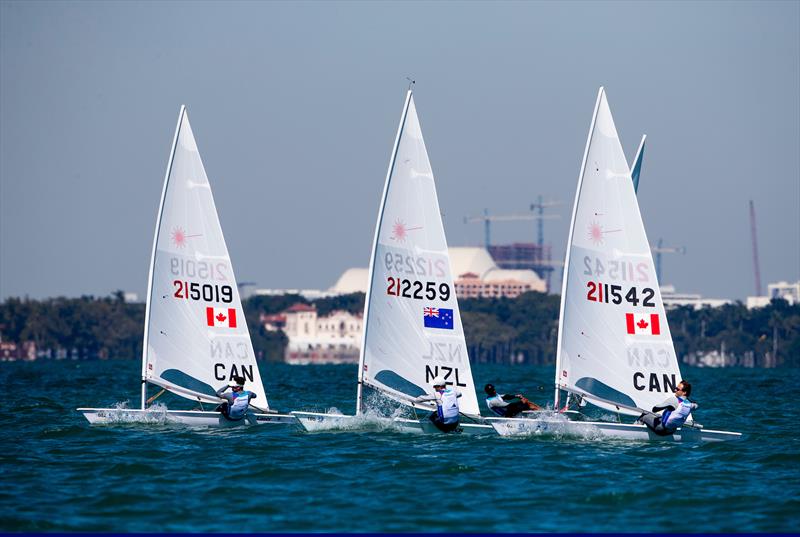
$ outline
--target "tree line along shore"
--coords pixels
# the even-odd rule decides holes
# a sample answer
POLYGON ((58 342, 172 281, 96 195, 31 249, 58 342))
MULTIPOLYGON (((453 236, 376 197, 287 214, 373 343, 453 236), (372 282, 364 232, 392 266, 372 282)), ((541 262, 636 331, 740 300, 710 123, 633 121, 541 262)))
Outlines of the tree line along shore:
MULTIPOLYGON (((125 302, 122 291, 108 297, 52 298, 40 300, 9 298, 0 305, 0 346, 6 350, 6 359, 15 359, 7 350, 15 346, 18 358, 26 348, 27 358, 138 359, 141 355, 145 304, 125 302)), ((748 309, 741 303, 696 310, 690 307, 677 307, 666 312, 679 361, 689 365, 765 367, 800 366, 800 304, 789 305, 785 300, 774 300, 763 308, 748 309)), ((559 296, 530 292, 515 298, 478 298, 459 301, 469 355, 472 363, 513 363, 549 365, 555 362, 558 328, 559 296)), ((267 361, 282 361, 288 340, 283 332, 267 330, 260 320, 262 316, 280 313, 297 303, 313 304, 321 317, 337 309, 360 315, 363 310, 364 293, 309 300, 297 295, 254 296, 242 302, 257 358, 267 361)))

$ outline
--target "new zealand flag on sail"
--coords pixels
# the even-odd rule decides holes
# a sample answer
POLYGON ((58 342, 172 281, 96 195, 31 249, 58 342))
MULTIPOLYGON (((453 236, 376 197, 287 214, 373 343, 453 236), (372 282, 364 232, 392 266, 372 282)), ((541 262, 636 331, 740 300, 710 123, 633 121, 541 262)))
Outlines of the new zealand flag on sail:
POLYGON ((447 329, 452 330, 454 327, 453 309, 425 307, 423 313, 424 326, 427 328, 447 329))

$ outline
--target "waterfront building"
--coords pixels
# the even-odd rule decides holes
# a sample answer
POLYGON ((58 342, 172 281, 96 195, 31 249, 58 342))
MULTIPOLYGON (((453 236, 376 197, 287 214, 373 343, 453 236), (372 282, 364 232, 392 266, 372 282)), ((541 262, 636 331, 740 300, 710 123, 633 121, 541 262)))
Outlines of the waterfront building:
POLYGON ((491 245, 488 250, 492 258, 501 269, 529 269, 535 271, 538 276, 545 281, 546 291, 550 293, 550 279, 555 267, 552 261, 552 247, 548 244, 526 243, 516 242, 511 244, 497 245, 491 245))
POLYGON ((704 298, 700 294, 684 293, 678 293, 673 285, 661 285, 660 289, 664 306, 668 309, 680 306, 690 306, 697 310, 701 309, 704 307, 710 307, 714 308, 733 303, 733 301, 729 299, 704 298))
POLYGON ((16 361, 20 360, 29 361, 34 361, 37 357, 37 349, 34 341, 25 341, 20 344, 14 342, 4 341, 0 340, 0 361, 16 361))
POLYGON ((767 306, 774 299, 784 299, 790 304, 796 304, 800 303, 800 281, 789 283, 784 281, 769 284, 767 288, 767 296, 748 296, 746 305, 748 309, 758 308, 767 306))
POLYGON ((286 363, 298 365, 315 364, 327 364, 358 363, 362 328, 362 316, 339 310, 334 311, 325 316, 320 316, 313 305, 296 304, 279 315, 262 315, 261 320, 267 330, 271 331, 282 330, 288 338, 284 359, 286 363))

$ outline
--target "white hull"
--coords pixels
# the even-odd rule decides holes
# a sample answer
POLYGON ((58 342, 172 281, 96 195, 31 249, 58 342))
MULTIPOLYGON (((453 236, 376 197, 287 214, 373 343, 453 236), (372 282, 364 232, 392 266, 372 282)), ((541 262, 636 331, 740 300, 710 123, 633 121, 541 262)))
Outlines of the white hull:
POLYGON ((220 412, 206 411, 151 409, 143 410, 139 409, 99 408, 77 408, 91 424, 136 423, 178 423, 193 426, 220 427, 227 427, 243 425, 258 425, 267 424, 288 425, 297 423, 295 416, 288 414, 280 414, 248 413, 245 419, 238 421, 227 420, 220 412))
POLYGON ((541 435, 560 436, 568 436, 592 439, 603 438, 642 441, 720 441, 741 439, 741 433, 714 430, 691 427, 683 427, 677 430, 673 435, 665 436, 659 436, 648 429, 645 425, 604 422, 580 421, 569 421, 565 419, 543 418, 536 419, 524 418, 488 418, 487 422, 502 436, 537 436, 541 435))
MULTIPOLYGON (((420 420, 404 418, 383 418, 361 415, 357 416, 307 412, 291 412, 301 426, 307 431, 311 432, 340 430, 362 430, 366 429, 389 430, 427 434, 443 434, 429 420, 425 419, 420 420)), ((495 434, 494 430, 491 425, 461 422, 460 427, 460 434, 495 434)))

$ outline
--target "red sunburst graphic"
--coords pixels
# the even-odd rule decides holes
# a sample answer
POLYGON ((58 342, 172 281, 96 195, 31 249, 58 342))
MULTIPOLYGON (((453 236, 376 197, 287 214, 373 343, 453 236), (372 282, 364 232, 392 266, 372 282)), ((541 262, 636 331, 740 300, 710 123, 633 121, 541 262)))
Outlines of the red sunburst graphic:
POLYGON ((172 230, 171 238, 176 247, 181 248, 185 247, 186 241, 186 233, 181 227, 177 227, 172 230))
POLYGON ((396 240, 400 242, 404 242, 406 238, 407 234, 407 229, 404 222, 397 219, 392 228, 392 239, 396 240))
POLYGON ((404 242, 408 236, 409 231, 419 230, 423 229, 423 226, 411 227, 407 227, 404 221, 397 219, 392 227, 392 234, 391 239, 400 242, 404 242))
POLYGON ((592 222, 589 228, 589 237, 592 242, 597 245, 603 243, 603 229, 601 225, 596 222, 592 222))

